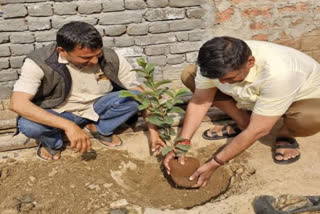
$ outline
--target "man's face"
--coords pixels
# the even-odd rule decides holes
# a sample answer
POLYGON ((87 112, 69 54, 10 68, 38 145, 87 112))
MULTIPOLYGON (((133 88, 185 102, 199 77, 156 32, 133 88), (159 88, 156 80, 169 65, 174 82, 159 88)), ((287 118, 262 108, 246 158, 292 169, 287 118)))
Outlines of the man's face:
POLYGON ((224 84, 225 83, 232 84, 236 83, 241 82, 246 78, 251 68, 254 66, 255 60, 253 56, 250 56, 246 64, 239 69, 237 70, 232 70, 230 71, 225 75, 219 78, 219 81, 224 84))
POLYGON ((81 46, 77 45, 73 50, 68 52, 63 49, 64 48, 58 47, 58 49, 57 49, 59 53, 62 56, 67 59, 67 61, 77 66, 82 67, 92 66, 97 64, 98 62, 99 57, 101 57, 103 53, 101 48, 99 49, 95 49, 93 50, 85 47, 81 48, 81 46))

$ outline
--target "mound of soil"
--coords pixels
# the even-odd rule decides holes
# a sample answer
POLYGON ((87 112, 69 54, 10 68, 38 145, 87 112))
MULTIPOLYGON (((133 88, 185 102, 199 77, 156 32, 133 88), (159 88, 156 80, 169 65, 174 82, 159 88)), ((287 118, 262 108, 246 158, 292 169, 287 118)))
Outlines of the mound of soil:
MULTIPOLYGON (((48 162, 40 161, 34 161, 24 162, 11 159, 6 162, 0 164, 1 177, 0 178, 0 210, 34 213, 96 213, 100 210, 110 208, 125 206, 133 204, 142 207, 147 207, 165 209, 187 208, 202 204, 223 192, 227 189, 231 175, 230 171, 222 167, 215 172, 212 178, 212 182, 205 188, 193 190, 175 188, 164 175, 164 171, 160 167, 161 163, 149 163, 129 157, 128 152, 113 150, 102 149, 98 150, 96 159, 88 161, 69 156, 65 156, 59 161, 48 162)), ((203 163, 206 160, 199 160, 203 163)))

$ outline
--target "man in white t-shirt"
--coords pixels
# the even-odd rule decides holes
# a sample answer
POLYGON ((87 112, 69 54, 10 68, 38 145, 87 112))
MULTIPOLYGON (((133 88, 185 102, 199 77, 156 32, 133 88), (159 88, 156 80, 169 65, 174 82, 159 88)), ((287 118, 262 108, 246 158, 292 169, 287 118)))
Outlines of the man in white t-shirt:
MULTIPOLYGON (((83 22, 70 22, 62 27, 57 33, 56 43, 36 50, 28 55, 21 70, 21 75, 15 84, 9 108, 19 114, 17 131, 22 133, 28 137, 36 139, 40 144, 36 155, 40 158, 46 160, 59 160, 63 146, 63 135, 67 137, 75 151, 83 154, 91 150, 91 143, 89 137, 81 128, 85 127, 103 145, 109 147, 121 146, 122 141, 113 131, 128 120, 138 112, 138 103, 130 98, 119 98, 119 91, 114 91, 114 88, 120 88, 138 93, 143 90, 138 81, 134 72, 131 72, 131 67, 125 59, 117 54, 111 49, 103 47, 102 39, 98 31, 92 26, 83 22)), ((159 136, 155 127, 148 123, 152 148, 152 151, 165 145, 159 136)))
MULTIPOLYGON (((185 139, 184 144, 190 144, 190 140, 210 107, 214 105, 223 111, 233 119, 234 123, 224 126, 216 126, 204 132, 203 137, 209 140, 236 137, 223 149, 214 155, 212 159, 197 170, 189 179, 198 179, 196 186, 205 186, 215 170, 245 150, 261 137, 267 135, 279 119, 283 117, 283 125, 276 135, 273 157, 275 163, 282 164, 288 164, 297 161, 300 156, 298 144, 294 137, 299 136, 310 136, 320 131, 320 65, 315 60, 301 52, 291 48, 263 41, 244 41, 230 37, 216 37, 206 42, 199 51, 198 60, 199 69, 194 65, 188 66, 182 74, 182 82, 194 92, 193 96, 188 106, 182 130, 180 137, 185 139)), ((168 162, 175 155, 172 151, 166 157, 164 162, 169 174, 170 170, 168 162)))

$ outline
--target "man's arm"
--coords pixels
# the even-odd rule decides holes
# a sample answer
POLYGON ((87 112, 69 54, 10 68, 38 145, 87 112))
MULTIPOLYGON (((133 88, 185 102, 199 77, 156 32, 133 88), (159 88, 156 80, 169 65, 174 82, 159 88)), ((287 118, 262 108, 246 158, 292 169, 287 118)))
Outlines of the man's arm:
MULTIPOLYGON (((277 121, 280 119, 280 116, 266 116, 260 115, 253 113, 250 120, 248 127, 244 130, 232 140, 230 144, 229 144, 221 151, 215 156, 224 163, 232 159, 244 151, 249 147, 257 140, 262 137, 268 134, 277 121)), ((209 180, 214 171, 220 166, 216 161, 212 159, 212 160, 208 162, 199 168, 189 179, 199 179, 195 187, 205 186, 209 180)))
POLYGON ((188 105, 186 113, 184 120, 183 127, 180 136, 181 138, 190 139, 191 139, 193 135, 200 125, 203 119, 212 105, 215 94, 216 94, 217 88, 211 88, 207 89, 196 89, 194 94, 188 105))
MULTIPOLYGON (((194 94, 191 99, 188 105, 184 120, 183 127, 180 136, 181 138, 190 139, 191 139, 193 135, 200 125, 204 117, 212 105, 215 94, 216 94, 217 88, 211 88, 207 89, 196 89, 194 94)), ((167 173, 170 174, 170 172, 169 161, 175 156, 174 152, 169 152, 165 158, 163 162, 167 170, 167 173)), ((183 164, 183 159, 181 161, 183 164)))
POLYGON ((71 143, 71 148, 75 148, 76 152, 84 153, 91 149, 91 143, 87 135, 78 125, 71 121, 55 115, 37 106, 31 102, 33 95, 26 93, 22 92, 14 91, 11 96, 9 108, 10 110, 15 112, 21 116, 34 122, 52 127, 58 128, 64 131, 71 143))

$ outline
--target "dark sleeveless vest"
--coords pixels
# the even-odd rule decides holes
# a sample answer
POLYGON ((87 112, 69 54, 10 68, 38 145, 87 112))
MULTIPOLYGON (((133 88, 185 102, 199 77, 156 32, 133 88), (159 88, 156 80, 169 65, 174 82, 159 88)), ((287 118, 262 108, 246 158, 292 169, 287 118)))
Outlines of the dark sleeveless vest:
MULTIPOLYGON (((32 101, 34 103, 39 106, 43 108, 53 108, 64 102, 68 95, 69 95, 72 83, 70 73, 65 64, 58 63, 58 53, 56 50, 56 43, 36 50, 29 54, 27 57, 32 60, 42 69, 44 73, 44 77, 38 90, 32 101)), ((117 54, 113 50, 108 48, 103 48, 103 56, 99 58, 99 62, 101 69, 110 80, 111 80, 112 84, 118 86, 116 87, 124 88, 124 87, 118 78, 119 64, 119 59, 117 54)))

